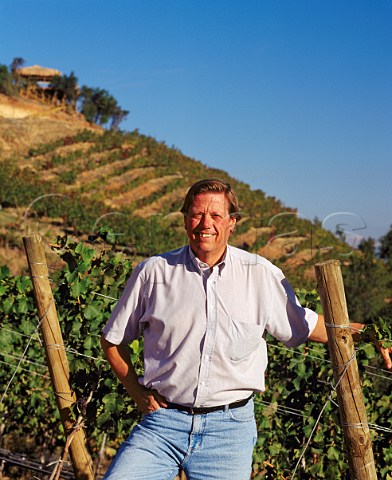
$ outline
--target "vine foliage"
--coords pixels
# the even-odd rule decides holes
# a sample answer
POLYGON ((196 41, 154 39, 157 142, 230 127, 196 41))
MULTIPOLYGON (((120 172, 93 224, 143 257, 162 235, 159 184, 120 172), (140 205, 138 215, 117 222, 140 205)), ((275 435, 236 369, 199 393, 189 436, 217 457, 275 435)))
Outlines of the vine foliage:
MULTIPOLYGON (((71 382, 78 399, 75 408, 75 418, 83 414, 87 437, 93 457, 97 458, 103 437, 107 434, 106 453, 110 458, 140 417, 135 405, 115 378, 103 356, 99 341, 102 330, 132 270, 132 261, 125 253, 119 252, 114 244, 115 238, 110 230, 101 230, 93 244, 79 242, 69 237, 59 237, 52 247, 60 257, 61 263, 52 275, 55 300, 71 372, 71 382)), ((253 459, 253 479, 289 479, 297 460, 302 456, 298 479, 324 479, 349 478, 342 431, 339 425, 338 410, 335 404, 327 400, 331 394, 332 370, 326 348, 318 344, 306 344, 296 349, 287 349, 268 335, 269 361, 266 381, 267 391, 255 396, 255 408, 259 433, 253 459), (321 420, 317 425, 308 450, 303 451, 324 402, 328 402, 321 420)), ((0 413, 2 420, 1 446, 41 457, 47 463, 64 446, 65 440, 57 411, 38 329, 30 278, 26 276, 11 276, 8 267, 0 267, 0 342, 2 367, 0 371, 1 391, 0 413)), ((379 427, 371 431, 377 468, 380 478, 392 479, 392 412, 390 401, 392 390, 391 377, 381 370, 382 366, 372 343, 363 343, 358 348, 357 354, 362 376, 363 390, 369 423, 379 427)), ((316 291, 297 290, 298 299, 303 304, 320 312, 320 304, 316 291)), ((143 341, 139 339, 130 344, 130 354, 138 372, 142 374, 143 341)))

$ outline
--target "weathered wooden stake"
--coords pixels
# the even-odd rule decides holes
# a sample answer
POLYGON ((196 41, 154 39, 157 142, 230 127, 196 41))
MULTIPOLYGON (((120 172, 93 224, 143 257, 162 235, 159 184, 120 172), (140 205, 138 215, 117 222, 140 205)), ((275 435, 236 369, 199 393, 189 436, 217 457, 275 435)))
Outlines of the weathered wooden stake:
POLYGON ((72 435, 69 449, 76 480, 90 480, 94 478, 92 461, 86 447, 86 441, 83 428, 76 428, 71 409, 76 401, 75 393, 71 390, 69 380, 69 367, 66 355, 53 296, 50 284, 44 249, 39 235, 32 235, 23 238, 25 248, 33 285, 38 314, 41 322, 40 326, 46 353, 47 362, 56 400, 67 439, 72 435))
POLYGON ((349 320, 339 260, 331 260, 314 265, 315 269, 319 292, 326 324, 328 336, 328 344, 331 356, 339 407, 340 419, 348 452, 348 459, 350 471, 353 480, 377 480, 373 454, 362 391, 354 349, 354 344, 349 324, 349 320))

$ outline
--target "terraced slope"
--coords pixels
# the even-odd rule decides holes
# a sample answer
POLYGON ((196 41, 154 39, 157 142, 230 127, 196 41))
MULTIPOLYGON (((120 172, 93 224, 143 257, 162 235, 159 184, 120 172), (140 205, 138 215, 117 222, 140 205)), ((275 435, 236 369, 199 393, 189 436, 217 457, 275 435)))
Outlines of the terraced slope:
MULTIPOLYGON (((95 239, 100 228, 109 226, 115 232, 118 248, 126 249, 135 256, 135 261, 157 252, 176 247, 186 242, 180 208, 189 185, 202 178, 218 177, 233 184, 239 194, 242 216, 232 240, 232 244, 263 255, 289 270, 288 274, 302 279, 312 277, 312 265, 317 261, 328 256, 331 245, 339 249, 339 243, 333 235, 308 221, 297 218, 295 210, 285 207, 279 200, 267 196, 260 190, 251 190, 249 186, 231 177, 224 171, 209 168, 200 162, 185 156, 178 150, 137 132, 106 132, 94 127, 88 129, 74 117, 52 116, 45 110, 46 119, 52 123, 47 143, 37 142, 36 135, 24 137, 19 146, 0 150, 0 180, 2 187, 0 197, 0 264, 8 263, 16 274, 25 268, 22 236, 34 232, 39 232, 50 244, 58 234, 72 234, 85 241, 95 239), (64 122, 72 124, 72 129, 63 129, 64 122)), ((29 116, 25 118, 0 118, 0 140, 9 137, 15 142, 18 136, 12 128, 12 121, 18 121, 18 129, 23 123, 26 133, 34 118, 29 116), (8 121, 8 134, 1 128, 8 121)))
POLYGON ((116 232, 121 243, 136 252, 139 258, 185 242, 181 217, 178 213, 186 190, 192 182, 205 177, 218 177, 233 183, 239 194, 243 216, 237 227, 233 244, 261 254, 287 266, 303 267, 318 256, 320 248, 337 241, 332 235, 306 221, 297 218, 295 210, 286 208, 281 202, 265 195, 261 190, 252 191, 249 186, 230 177, 226 172, 214 170, 181 154, 178 150, 170 148, 136 132, 126 133, 108 132, 101 134, 86 131, 30 150, 27 155, 11 158, 3 162, 2 181, 6 187, 3 191, 2 200, 3 207, 0 218, 0 231, 3 241, 0 252, 4 259, 8 258, 7 249, 21 250, 21 236, 35 229, 50 239, 64 231, 70 232, 84 240, 104 226, 110 226, 116 232))

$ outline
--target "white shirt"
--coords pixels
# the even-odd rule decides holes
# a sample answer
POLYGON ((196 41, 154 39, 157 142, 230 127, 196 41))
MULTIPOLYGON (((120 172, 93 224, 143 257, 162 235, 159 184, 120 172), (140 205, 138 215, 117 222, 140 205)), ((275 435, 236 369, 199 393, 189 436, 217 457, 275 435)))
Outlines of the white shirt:
POLYGON ((156 390, 170 402, 196 407, 226 404, 245 398, 255 391, 264 391, 264 373, 268 363, 266 344, 262 334, 266 330, 289 347, 296 346, 305 341, 313 330, 317 322, 317 313, 301 307, 292 289, 280 270, 263 257, 228 246, 225 259, 204 276, 198 260, 188 246, 147 259, 135 268, 104 330, 105 339, 114 344, 129 343, 144 333, 144 359, 145 375, 139 381, 145 386, 156 390))

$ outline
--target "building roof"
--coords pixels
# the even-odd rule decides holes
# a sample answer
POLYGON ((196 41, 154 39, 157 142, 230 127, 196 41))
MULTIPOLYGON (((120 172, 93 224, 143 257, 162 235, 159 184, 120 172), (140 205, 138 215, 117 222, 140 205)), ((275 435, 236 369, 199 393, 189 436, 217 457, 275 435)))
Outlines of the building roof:
POLYGON ((34 65, 32 66, 19 68, 17 71, 18 74, 22 76, 34 76, 43 78, 48 77, 58 76, 62 76, 62 74, 59 70, 51 68, 43 67, 38 65, 34 65))

